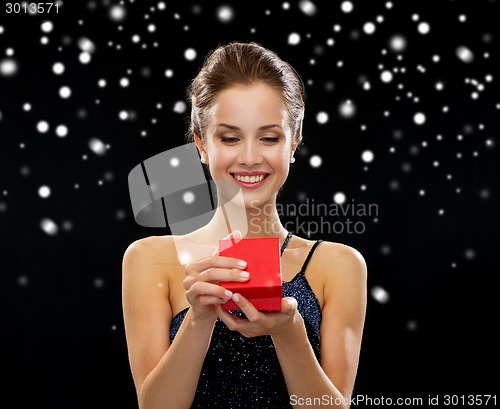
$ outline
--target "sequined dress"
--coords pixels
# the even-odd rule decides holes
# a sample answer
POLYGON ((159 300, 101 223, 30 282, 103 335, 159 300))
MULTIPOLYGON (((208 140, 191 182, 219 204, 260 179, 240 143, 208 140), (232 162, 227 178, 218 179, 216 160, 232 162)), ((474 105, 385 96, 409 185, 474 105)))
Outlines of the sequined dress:
MULTIPOLYGON (((190 408, 249 408, 253 409, 290 408, 290 399, 279 362, 270 336, 247 338, 237 332, 230 331, 222 321, 218 318, 215 324, 209 348, 202 369, 194 400, 190 408)), ((296 298, 299 311, 303 318, 308 338, 318 361, 320 357, 320 334, 321 312, 319 302, 312 290, 305 276, 306 267, 314 251, 321 240, 317 240, 311 249, 301 269, 290 282, 283 282, 283 297, 290 296, 296 298)), ((170 340, 172 342, 177 333, 188 310, 186 308, 173 317, 171 325, 170 340)), ((291 236, 289 232, 281 250, 281 255, 291 236)), ((231 311, 235 315, 242 317, 241 311, 231 311)))

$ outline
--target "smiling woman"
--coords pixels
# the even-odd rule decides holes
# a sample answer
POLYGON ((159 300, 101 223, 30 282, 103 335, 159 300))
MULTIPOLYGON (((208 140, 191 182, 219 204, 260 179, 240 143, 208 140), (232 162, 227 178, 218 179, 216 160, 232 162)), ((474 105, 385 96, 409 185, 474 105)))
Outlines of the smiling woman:
POLYGON ((320 240, 311 241, 288 232, 280 221, 276 201, 278 192, 288 177, 290 164, 301 141, 304 107, 302 82, 293 68, 274 53, 258 44, 234 42, 218 48, 209 54, 190 88, 191 124, 189 133, 217 187, 218 208, 208 224, 184 236, 157 236, 139 240, 131 244, 125 253, 123 263, 123 308, 130 364, 141 409, 157 408, 216 407, 280 408, 300 406, 302 402, 329 395, 333 406, 347 407, 355 383, 366 308, 366 266, 361 253, 349 246, 320 240), (245 269, 247 261, 219 255, 217 245, 223 237, 238 241, 243 238, 279 238, 281 250, 282 295, 280 311, 260 312, 240 294, 225 289, 219 284, 226 281, 247 282, 252 276, 245 269), (182 265, 175 244, 180 240, 195 249, 211 249, 211 253, 182 265), (243 235, 232 227, 241 225, 239 218, 228 218, 228 214, 243 215, 246 228, 243 235), (226 186, 237 189, 243 199, 235 203, 226 186), (241 311, 226 311, 221 306, 231 300, 241 311))

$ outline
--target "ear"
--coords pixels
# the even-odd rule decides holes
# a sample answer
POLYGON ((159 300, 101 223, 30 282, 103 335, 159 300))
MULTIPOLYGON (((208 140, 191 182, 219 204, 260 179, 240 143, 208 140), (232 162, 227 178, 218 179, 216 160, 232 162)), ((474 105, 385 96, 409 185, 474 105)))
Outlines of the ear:
POLYGON ((206 152, 204 144, 202 141, 202 139, 196 134, 194 134, 194 138, 195 144, 199 152, 199 153, 201 157, 203 153, 204 154, 206 155, 206 152))
POLYGON ((302 140, 302 136, 298 137, 296 140, 292 142, 291 146, 291 150, 292 156, 294 155, 297 149, 301 144, 302 140))

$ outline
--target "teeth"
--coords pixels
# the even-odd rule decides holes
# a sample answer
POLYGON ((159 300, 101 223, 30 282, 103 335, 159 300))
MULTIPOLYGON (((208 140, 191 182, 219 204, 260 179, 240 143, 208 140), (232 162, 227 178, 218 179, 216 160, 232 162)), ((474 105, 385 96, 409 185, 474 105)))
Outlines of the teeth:
POLYGON ((254 176, 242 176, 235 174, 235 178, 239 181, 241 181, 245 183, 257 183, 261 181, 264 177, 264 175, 254 176))

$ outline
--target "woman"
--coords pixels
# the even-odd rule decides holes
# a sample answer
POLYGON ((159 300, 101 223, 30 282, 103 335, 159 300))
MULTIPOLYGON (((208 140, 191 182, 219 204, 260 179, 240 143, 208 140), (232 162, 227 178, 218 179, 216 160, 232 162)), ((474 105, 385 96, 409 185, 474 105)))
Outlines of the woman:
POLYGON ((281 224, 276 207, 277 194, 285 181, 301 139, 304 108, 302 82, 292 67, 273 52, 255 43, 233 42, 211 52, 190 87, 191 115, 190 131, 204 164, 217 185, 219 206, 208 225, 186 235, 150 237, 133 242, 125 252, 123 263, 123 309, 131 369, 141 409, 202 407, 235 408, 278 408, 323 405, 348 407, 356 376, 366 308, 366 265, 360 253, 351 247, 333 242, 308 240, 289 233, 281 224), (242 230, 245 238, 262 237, 280 237, 283 295, 280 312, 259 312, 241 294, 231 293, 218 284, 222 281, 245 281, 249 279, 244 260, 219 256, 217 246, 219 240, 225 237, 240 240, 242 230), (177 251, 180 242, 205 251, 187 263, 183 262, 177 251), (229 200, 228 186, 237 187, 242 195, 239 203, 229 200), (221 306, 230 299, 242 309, 237 312, 224 311, 221 306), (246 220, 227 216, 238 209, 243 209, 246 220))

